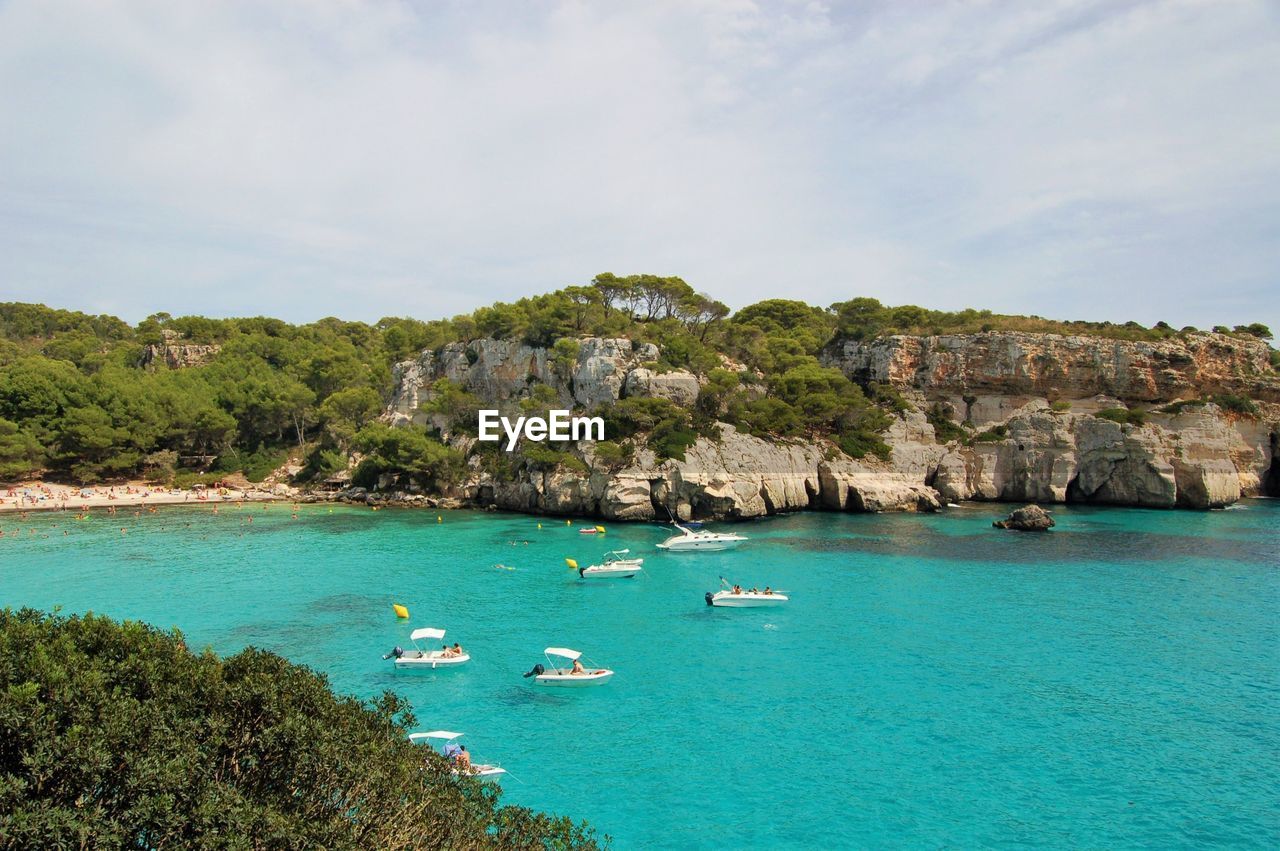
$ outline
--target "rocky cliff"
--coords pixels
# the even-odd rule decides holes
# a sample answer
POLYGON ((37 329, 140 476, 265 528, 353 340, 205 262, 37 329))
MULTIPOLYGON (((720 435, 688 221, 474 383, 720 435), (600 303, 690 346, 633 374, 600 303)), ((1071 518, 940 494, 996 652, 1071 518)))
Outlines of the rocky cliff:
MULTIPOLYGON (((1198 508, 1225 506, 1247 495, 1274 493, 1280 484, 1280 386, 1264 343, 1215 334, 1195 334, 1155 343, 1013 332, 934 337, 893 337, 834 346, 824 359, 860 383, 894 384, 911 404, 896 416, 885 437, 892 450, 889 461, 850 459, 827 444, 762 440, 723 424, 719 440, 703 438, 687 450, 684 461, 659 460, 643 448, 623 467, 598 464, 590 445, 579 452, 586 472, 561 468, 551 471, 526 469, 512 480, 498 480, 476 463, 455 494, 468 500, 507 509, 634 520, 713 517, 746 518, 799 509, 867 511, 932 510, 944 502, 987 500, 1052 503, 1071 502, 1198 508), (1256 400, 1257 414, 1231 413, 1204 399, 1223 393, 1256 400), (942 444, 925 411, 963 423, 963 437, 942 444), (1144 412, 1124 424, 1113 420, 1126 407, 1144 412), (1165 414, 1159 407, 1183 399, 1192 404, 1165 414)), ((548 386, 562 407, 587 409, 630 396, 660 396, 690 406, 699 395, 700 378, 687 372, 656 372, 657 347, 624 339, 584 338, 573 357, 511 341, 482 340, 448 345, 395 367, 396 390, 385 417, 392 422, 428 422, 419 408, 439 378, 449 378, 491 406, 510 412, 539 385, 548 386)))

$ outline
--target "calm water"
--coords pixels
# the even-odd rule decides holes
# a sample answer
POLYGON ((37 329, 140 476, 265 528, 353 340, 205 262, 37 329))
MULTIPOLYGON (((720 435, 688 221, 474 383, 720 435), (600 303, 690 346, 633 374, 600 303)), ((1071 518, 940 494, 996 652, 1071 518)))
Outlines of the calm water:
POLYGON ((657 526, 611 525, 605 540, 586 538, 557 520, 461 512, 415 513, 306 506, 296 522, 285 508, 181 509, 76 522, 69 516, 0 517, 0 605, 86 610, 180 627, 191 642, 229 653, 252 643, 328 673, 337 689, 367 696, 392 688, 411 700, 422 726, 465 731, 472 753, 507 766, 506 800, 588 819, 623 848, 1277 846, 1280 831, 1280 501, 1253 501, 1238 509, 1207 513, 1060 508, 1056 530, 1041 536, 994 531, 995 507, 963 508, 937 516, 797 515, 740 526, 752 540, 736 553, 667 555, 652 549, 667 533, 657 526), (533 690, 521 676, 550 644, 571 646, 619 673, 600 689, 568 693, 533 690), (442 626, 474 656, 463 670, 399 675, 379 656, 423 625, 442 626), (785 610, 709 610, 701 598, 721 574, 744 584, 770 584, 793 594, 785 610), (585 564, 612 547, 628 547, 647 558, 644 578, 584 586, 562 563, 567 555, 585 564), (411 608, 410 624, 395 621, 392 600, 411 608))

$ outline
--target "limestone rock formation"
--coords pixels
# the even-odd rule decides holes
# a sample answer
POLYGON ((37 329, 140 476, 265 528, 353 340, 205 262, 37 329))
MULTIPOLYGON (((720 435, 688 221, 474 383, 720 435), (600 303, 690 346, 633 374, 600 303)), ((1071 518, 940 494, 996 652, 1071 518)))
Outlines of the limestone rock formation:
POLYGON ((183 338, 179 333, 168 329, 161 331, 162 341, 161 345, 149 344, 144 348, 139 364, 143 369, 154 369, 161 364, 170 369, 180 369, 202 365, 208 362, 221 351, 221 346, 216 344, 192 344, 182 342, 183 338))
POLYGON ((976 334, 928 336, 891 336, 868 341, 846 341, 827 355, 827 360, 860 382, 883 382, 919 390, 930 398, 994 395, 1005 397, 1078 399, 1104 394, 1124 400, 1155 402, 1223 392, 1235 392, 1280 402, 1280 388, 1269 366, 1269 349, 1263 341, 1199 332, 1155 342, 1015 332, 991 332, 976 334))
POLYGON ((1006 519, 994 521, 993 526, 997 528, 1024 531, 1046 531, 1056 525, 1050 514, 1042 508, 1033 504, 1014 510, 1006 519))

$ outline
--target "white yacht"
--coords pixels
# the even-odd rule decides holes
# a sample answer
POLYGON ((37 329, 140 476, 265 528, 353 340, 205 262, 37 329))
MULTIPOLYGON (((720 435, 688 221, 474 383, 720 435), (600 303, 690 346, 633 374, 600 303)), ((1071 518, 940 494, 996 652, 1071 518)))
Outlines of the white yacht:
POLYGON ((643 571, 643 558, 628 558, 630 549, 622 549, 606 553, 601 564, 578 568, 579 575, 583 579, 599 579, 630 578, 643 571))
POLYGON ((731 533, 719 533, 706 530, 693 530, 673 521, 673 525, 681 532, 656 545, 656 547, 672 552, 701 551, 716 551, 734 548, 748 539, 746 537, 731 533))

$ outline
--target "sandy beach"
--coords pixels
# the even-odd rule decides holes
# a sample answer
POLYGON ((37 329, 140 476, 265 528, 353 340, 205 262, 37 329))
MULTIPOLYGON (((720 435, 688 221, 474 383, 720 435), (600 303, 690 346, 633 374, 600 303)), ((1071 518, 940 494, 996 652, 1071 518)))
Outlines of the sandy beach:
POLYGON ((288 500, 290 496, 252 487, 243 489, 236 487, 182 489, 161 487, 142 482, 130 482, 116 485, 80 487, 34 481, 0 486, 0 513, 51 510, 79 511, 92 509, 168 505, 198 505, 231 502, 265 502, 288 500))

